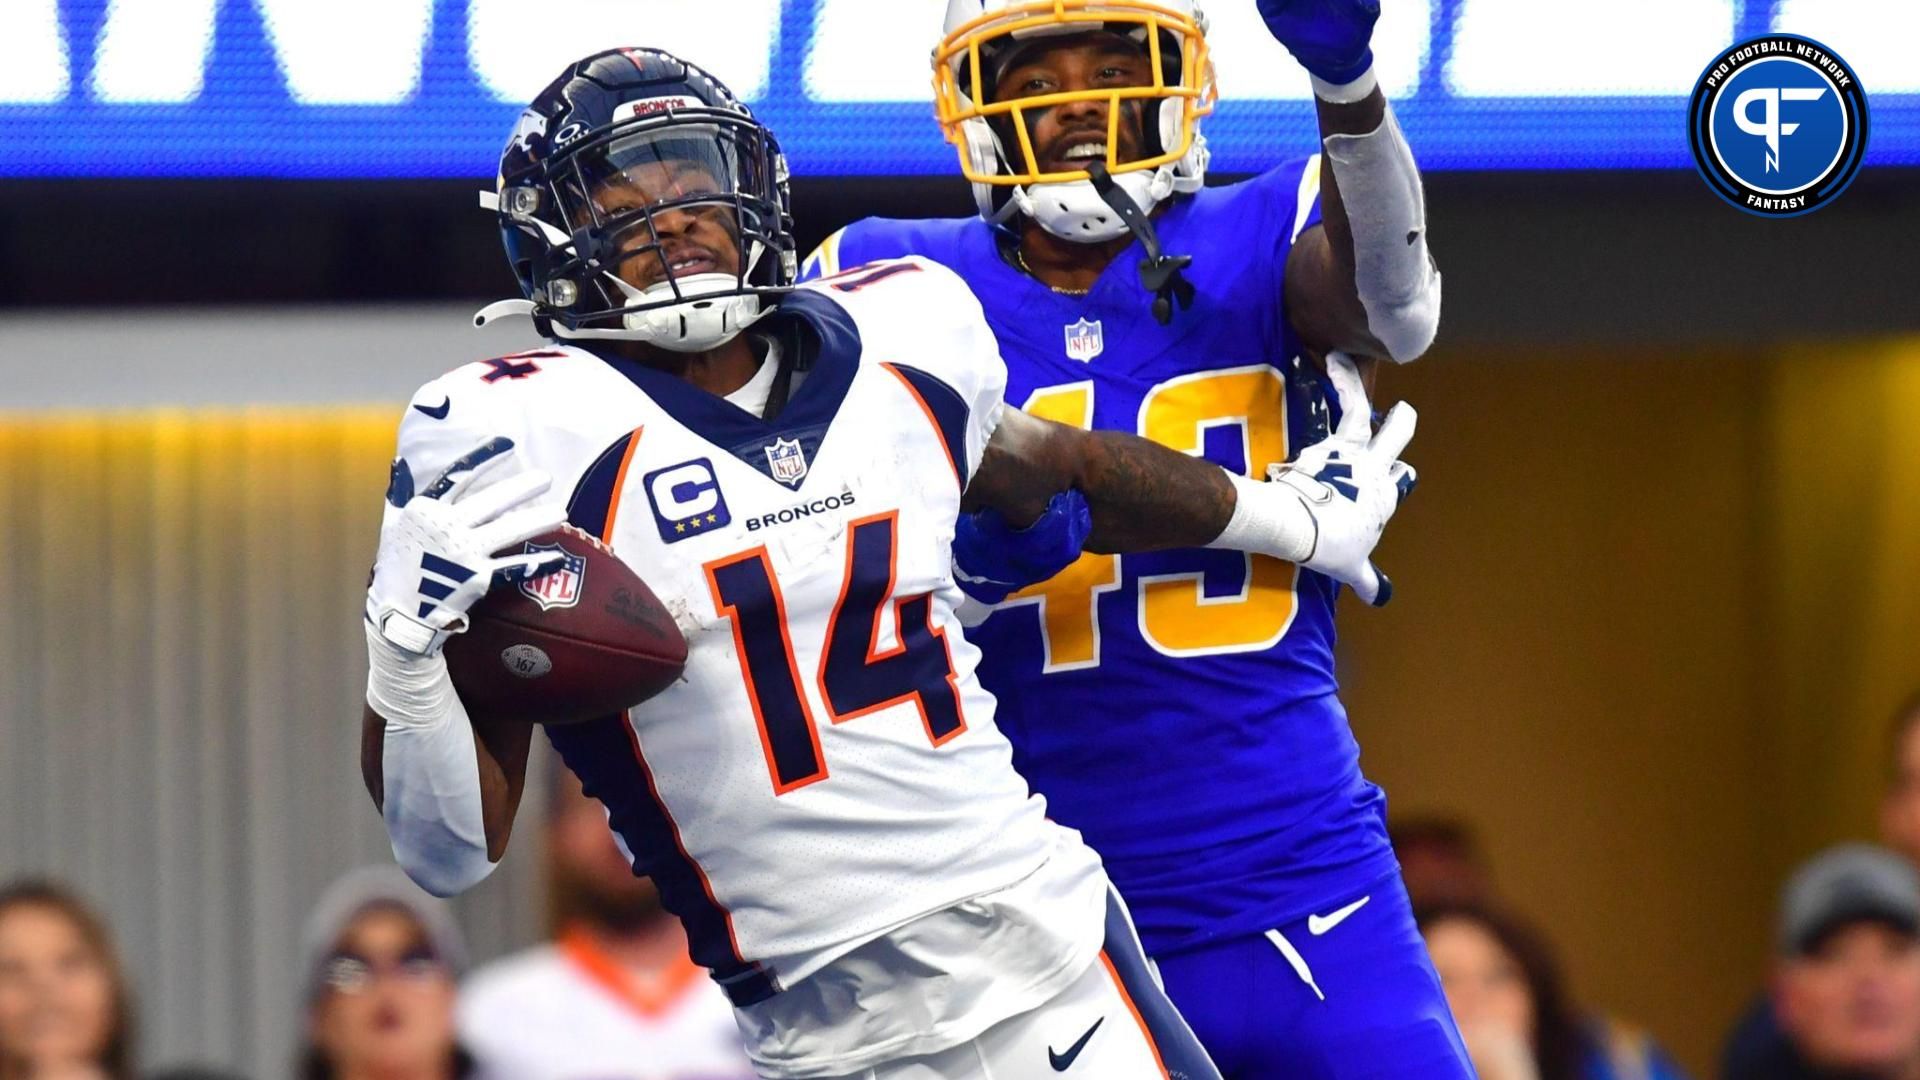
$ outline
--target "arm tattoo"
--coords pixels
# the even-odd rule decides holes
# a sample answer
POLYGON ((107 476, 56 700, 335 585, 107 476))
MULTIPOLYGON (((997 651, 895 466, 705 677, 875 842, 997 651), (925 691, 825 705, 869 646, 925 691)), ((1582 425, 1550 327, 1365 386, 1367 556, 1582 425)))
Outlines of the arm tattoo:
POLYGON ((1036 519, 1054 494, 1075 486, 1087 497, 1094 525, 1085 549, 1103 553, 1200 546, 1217 538, 1232 516, 1236 494, 1220 467, 1135 436, 1109 431, 1086 431, 1011 413, 994 435, 966 493, 964 510, 993 506, 1018 527, 1036 519))
POLYGON ((1165 448, 1142 438, 1111 432, 1089 432, 1080 486, 1092 509, 1093 529, 1085 548, 1097 552, 1141 551, 1159 548, 1200 546, 1219 537, 1232 515, 1236 493, 1222 470, 1215 464, 1165 448))

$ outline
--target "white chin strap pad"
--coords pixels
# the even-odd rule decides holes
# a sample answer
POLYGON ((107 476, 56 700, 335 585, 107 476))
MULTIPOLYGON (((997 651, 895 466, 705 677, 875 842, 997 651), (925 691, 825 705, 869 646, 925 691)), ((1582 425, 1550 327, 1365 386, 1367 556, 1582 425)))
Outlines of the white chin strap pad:
POLYGON ((1414 360, 1430 346, 1437 332, 1441 302, 1441 279, 1428 251, 1422 186, 1416 163, 1389 104, 1380 127, 1365 135, 1335 134, 1324 139, 1324 148, 1349 220, 1355 253, 1357 293, 1366 312, 1369 332, 1386 347, 1390 359, 1399 364, 1414 360))
MULTIPOLYGON (((1129 231, 1126 222, 1102 199, 1089 179, 1060 183, 1035 184, 1014 189, 1013 200, 1020 212, 1030 217, 1048 232, 1063 239, 1080 243, 1099 243, 1123 236, 1129 231)), ((1112 179, 1145 213, 1149 213, 1172 192, 1171 171, 1162 167, 1152 172, 1136 171, 1117 175, 1112 179)))
MULTIPOLYGON (((704 273, 654 283, 642 291, 609 271, 602 271, 603 280, 631 303, 648 303, 660 305, 623 314, 620 329, 570 329, 557 321, 551 325, 553 336, 571 339, 640 340, 675 352, 699 352, 715 348, 740 333, 767 313, 758 295, 729 293, 742 279, 728 273, 704 273), (680 302, 673 302, 675 284, 679 285, 680 302)), ((748 273, 764 251, 756 242, 750 259, 748 273)))
POLYGON ((758 297, 750 295, 730 295, 704 299, 695 297, 681 303, 625 315, 624 322, 632 336, 664 349, 677 352, 700 352, 715 348, 736 336, 765 314, 758 297))

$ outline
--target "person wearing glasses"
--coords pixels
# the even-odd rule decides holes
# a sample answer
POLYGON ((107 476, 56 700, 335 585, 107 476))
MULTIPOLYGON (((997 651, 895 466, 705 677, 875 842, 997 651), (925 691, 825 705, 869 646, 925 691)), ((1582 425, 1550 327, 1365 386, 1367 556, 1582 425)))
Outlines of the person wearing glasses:
POLYGON ((424 893, 396 867, 369 867, 350 873, 334 883, 318 902, 303 931, 305 1036, 294 1074, 303 1080, 478 1080, 472 1057, 456 1042, 454 1019, 457 981, 465 966, 465 947, 445 905, 424 893))

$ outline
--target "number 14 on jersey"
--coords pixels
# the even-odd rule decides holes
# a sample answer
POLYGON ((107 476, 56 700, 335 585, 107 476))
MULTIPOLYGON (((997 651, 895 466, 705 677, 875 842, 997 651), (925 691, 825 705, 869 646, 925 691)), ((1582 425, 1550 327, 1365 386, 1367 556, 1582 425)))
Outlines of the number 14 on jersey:
MULTIPOLYGON (((815 683, 835 725, 905 702, 915 706, 928 739, 936 748, 965 730, 959 689, 944 631, 934 622, 932 593, 895 596, 898 560, 898 511, 889 511, 852 521, 847 532, 846 567, 840 594, 828 622, 815 683), (891 648, 879 649, 883 612, 891 606, 896 640, 891 648)), ((705 565, 705 572, 717 612, 731 622, 736 648, 775 794, 782 795, 827 778, 829 771, 794 649, 785 602, 764 545, 705 565)))

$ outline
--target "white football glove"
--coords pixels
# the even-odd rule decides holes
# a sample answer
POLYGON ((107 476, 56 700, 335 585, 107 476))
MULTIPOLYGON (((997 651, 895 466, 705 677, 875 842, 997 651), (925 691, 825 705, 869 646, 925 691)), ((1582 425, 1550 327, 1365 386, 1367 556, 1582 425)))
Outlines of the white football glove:
POLYGON ((1327 369, 1342 413, 1340 422, 1329 437, 1304 449, 1291 463, 1269 465, 1268 480, 1293 490, 1306 506, 1315 526, 1311 546, 1299 564, 1349 585, 1362 600, 1377 607, 1388 603, 1393 585, 1369 560, 1389 519, 1418 482, 1414 468, 1398 459, 1416 430, 1417 412, 1404 401, 1393 406, 1376 432, 1371 429, 1372 410, 1359 371, 1350 357, 1335 351, 1327 355, 1327 369))
POLYGON ((452 463, 433 483, 416 495, 405 459, 396 460, 388 500, 402 509, 384 524, 366 603, 366 617, 386 641, 411 654, 437 656, 449 636, 466 628, 466 614, 497 580, 518 580, 557 566, 566 558, 559 552, 495 555, 566 521, 565 507, 554 503, 529 505, 551 487, 550 474, 535 470, 515 474, 476 491, 476 482, 501 467, 514 443, 497 437, 452 463))

